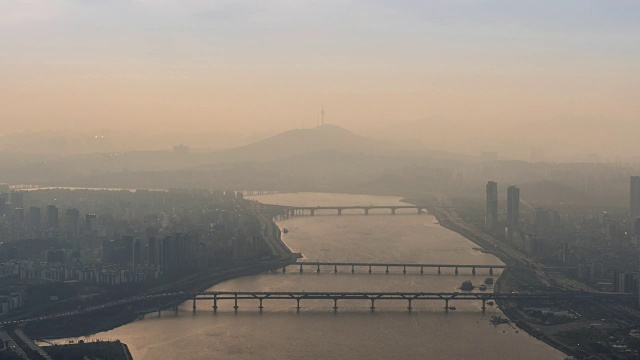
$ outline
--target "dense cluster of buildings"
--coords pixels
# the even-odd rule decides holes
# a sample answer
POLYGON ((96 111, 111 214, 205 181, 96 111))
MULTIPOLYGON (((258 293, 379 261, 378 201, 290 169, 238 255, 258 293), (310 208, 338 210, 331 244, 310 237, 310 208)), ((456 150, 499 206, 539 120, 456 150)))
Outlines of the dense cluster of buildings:
MULTIPOLYGON (((269 258, 269 251, 261 251, 261 238, 264 225, 247 207, 242 192, 193 190, 146 191, 107 191, 56 189, 29 191, 12 191, 0 188, 0 281, 22 297, 26 286, 40 283, 59 282, 92 286, 115 286, 147 281, 162 282, 225 266, 238 261, 252 261, 269 258)), ((6 297, 12 296, 9 292, 0 290, 0 311, 6 297)), ((7 309, 14 309, 15 305, 7 305, 7 309)))
POLYGON ((614 214, 604 211, 594 214, 589 211, 585 214, 573 212, 563 214, 557 210, 530 206, 523 210, 520 203, 520 188, 510 185, 507 190, 506 214, 499 218, 498 184, 494 180, 486 183, 485 219, 484 224, 486 230, 506 243, 528 255, 548 264, 574 269, 576 276, 582 280, 599 286, 604 290, 627 292, 640 292, 640 270, 637 265, 640 258, 640 176, 630 176, 630 203, 628 215, 622 214, 614 214))

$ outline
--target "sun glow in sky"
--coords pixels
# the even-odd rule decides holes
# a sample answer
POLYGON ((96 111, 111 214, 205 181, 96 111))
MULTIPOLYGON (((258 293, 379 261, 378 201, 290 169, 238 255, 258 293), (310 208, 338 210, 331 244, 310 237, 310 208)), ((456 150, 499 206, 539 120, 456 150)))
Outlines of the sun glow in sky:
POLYGON ((284 130, 315 122, 322 101, 327 109, 327 119, 355 130, 432 118, 445 118, 460 124, 497 126, 515 122, 548 121, 564 116, 604 118, 611 122, 637 120, 640 113, 640 1, 539 0, 533 1, 469 0, 465 1, 313 0, 0 0, 0 118, 4 131, 108 128, 140 130, 153 126, 166 129, 284 130))

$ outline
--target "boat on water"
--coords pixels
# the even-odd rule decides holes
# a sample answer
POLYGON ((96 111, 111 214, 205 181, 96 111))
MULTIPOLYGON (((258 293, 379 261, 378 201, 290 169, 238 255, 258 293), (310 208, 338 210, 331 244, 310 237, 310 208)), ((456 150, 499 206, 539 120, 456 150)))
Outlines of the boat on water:
POLYGON ((479 286, 479 290, 481 291, 485 291, 487 290, 487 286, 483 284, 479 286))
POLYGON ((499 316, 493 316, 490 318, 490 322, 494 325, 504 324, 509 323, 509 319, 502 318, 499 316))
POLYGON ((461 290, 466 291, 471 291, 475 289, 475 287, 470 280, 464 280, 460 288, 461 290))
POLYGON ((484 281, 485 284, 488 285, 492 285, 494 283, 494 279, 491 277, 487 277, 484 281))
POLYGON ((457 309, 456 306, 448 306, 447 309, 450 310, 456 310, 457 309))

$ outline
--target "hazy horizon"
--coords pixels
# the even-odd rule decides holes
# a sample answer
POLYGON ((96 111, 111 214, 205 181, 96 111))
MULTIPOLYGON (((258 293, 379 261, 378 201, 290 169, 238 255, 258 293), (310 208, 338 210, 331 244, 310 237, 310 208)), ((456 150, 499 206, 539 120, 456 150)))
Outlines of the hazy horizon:
POLYGON ((603 159, 638 158, 631 143, 640 133, 636 125, 640 111, 636 99, 640 94, 639 43, 635 40, 640 27, 640 3, 629 1, 510 2, 506 1, 389 2, 329 1, 189 1, 116 0, 100 2, 19 0, 0 2, 0 44, 4 55, 0 60, 0 105, 1 133, 12 134, 28 131, 79 134, 98 133, 104 129, 145 135, 222 133, 239 135, 234 145, 292 129, 315 126, 324 103, 326 121, 366 136, 391 139, 413 139, 435 149, 472 153, 495 151, 522 159, 544 147, 550 160, 592 153, 603 159))

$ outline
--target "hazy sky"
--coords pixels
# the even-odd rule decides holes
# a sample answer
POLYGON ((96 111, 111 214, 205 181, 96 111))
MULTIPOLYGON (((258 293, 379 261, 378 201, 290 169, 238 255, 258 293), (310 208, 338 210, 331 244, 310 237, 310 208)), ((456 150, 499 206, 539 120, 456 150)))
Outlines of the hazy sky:
POLYGON ((282 130, 314 124, 324 100, 327 121, 358 131, 373 123, 382 126, 424 119, 444 118, 471 126, 553 120, 558 118, 603 117, 611 127, 619 121, 640 121, 640 0, 539 0, 533 1, 445 0, 439 1, 329 0, 0 0, 0 131, 44 129, 83 130, 101 128, 134 129, 156 126, 165 131, 176 129, 248 131, 282 130))

